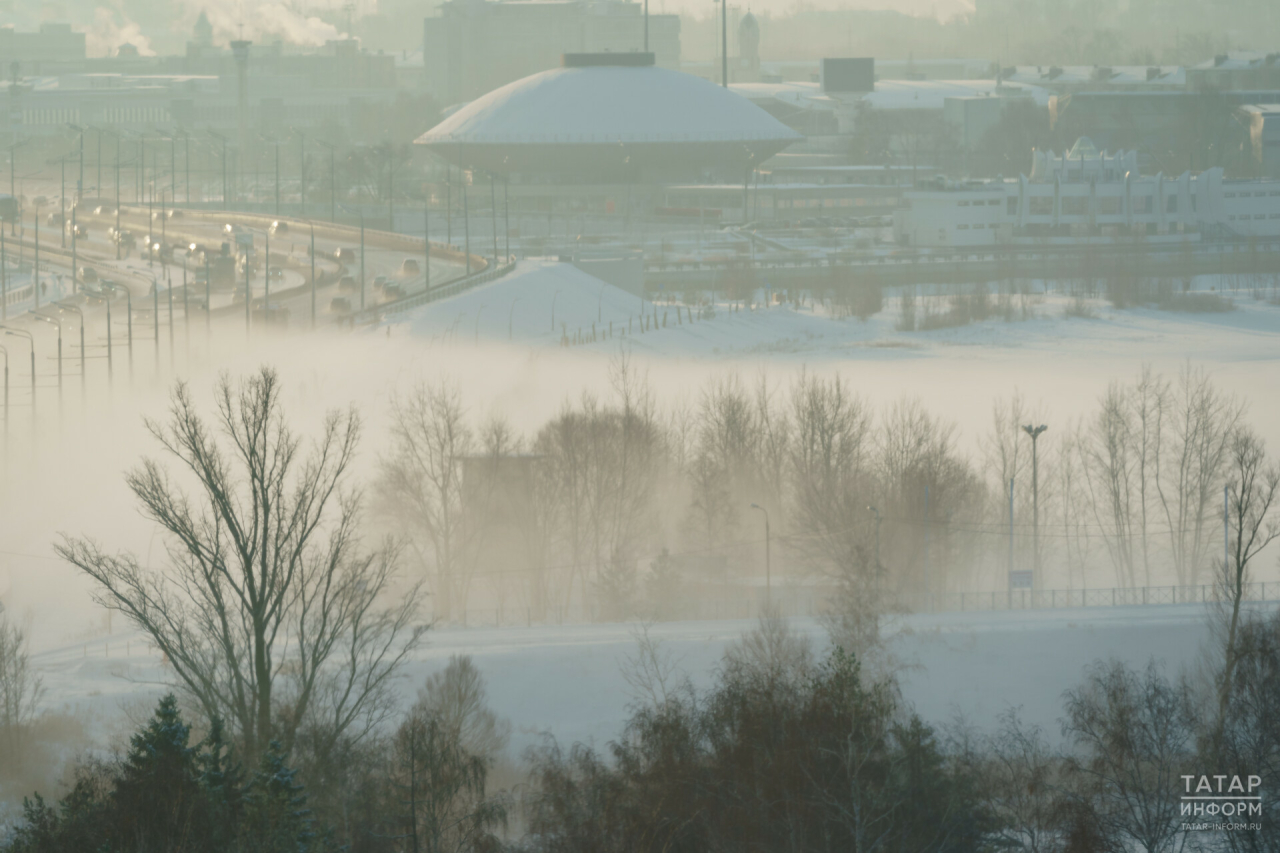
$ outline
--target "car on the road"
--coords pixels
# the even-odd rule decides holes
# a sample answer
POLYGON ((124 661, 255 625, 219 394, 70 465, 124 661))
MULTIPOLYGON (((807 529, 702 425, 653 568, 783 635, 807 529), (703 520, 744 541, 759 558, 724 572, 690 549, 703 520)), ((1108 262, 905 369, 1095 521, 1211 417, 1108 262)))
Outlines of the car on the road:
POLYGON ((86 227, 77 223, 73 225, 68 222, 66 228, 68 235, 74 236, 79 239, 84 239, 88 238, 89 234, 86 227))
POLYGON ((337 248, 334 253, 335 260, 341 263, 353 263, 356 259, 355 250, 352 248, 337 248))
POLYGON ((95 284, 99 281, 99 277, 96 271, 93 267, 83 266, 79 268, 79 280, 86 284, 95 284))
POLYGON ((274 221, 269 228, 269 232, 272 236, 283 235, 287 234, 290 231, 287 223, 283 221, 274 221))
POLYGON ((171 209, 168 214, 170 219, 182 217, 182 211, 179 209, 171 209))
POLYGON ((64 220, 63 214, 58 211, 49 213, 46 217, 46 224, 52 226, 57 226, 62 224, 64 220))
POLYGON ((383 275, 379 275, 374 277, 372 284, 373 290, 376 292, 382 292, 383 288, 387 285, 387 277, 383 275))
POLYGON ((284 269, 278 266, 270 268, 269 273, 269 278, 273 280, 283 280, 284 276, 284 269))
POLYGON ((345 275, 340 278, 338 283, 339 291, 345 293, 358 292, 359 286, 354 277, 350 275, 345 275))
POLYGON ((352 305, 350 299, 343 297, 334 297, 330 303, 330 309, 331 313, 348 314, 352 312, 352 305))
POLYGON ((38 207, 46 205, 49 203, 47 197, 42 195, 38 195, 32 200, 32 204, 38 207))
POLYGON ((402 264, 402 273, 408 275, 415 275, 419 273, 420 269, 418 261, 412 258, 406 258, 402 264))
POLYGON ((385 286, 382 292, 384 299, 391 301, 402 299, 405 295, 401 285, 392 283, 385 286))

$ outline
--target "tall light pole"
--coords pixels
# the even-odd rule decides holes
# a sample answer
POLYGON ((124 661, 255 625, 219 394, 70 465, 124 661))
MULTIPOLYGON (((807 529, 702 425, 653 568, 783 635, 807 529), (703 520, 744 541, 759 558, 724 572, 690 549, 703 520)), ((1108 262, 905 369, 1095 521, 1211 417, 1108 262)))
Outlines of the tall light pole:
POLYGON ((67 310, 74 311, 79 315, 80 325, 79 333, 80 341, 80 363, 81 379, 82 401, 85 395, 86 385, 86 365, 85 342, 85 318, 81 308, 72 304, 60 302, 54 304, 60 310, 67 310))
POLYGON ((727 41, 727 0, 721 0, 722 10, 721 30, 722 42, 721 48, 722 52, 722 86, 727 88, 728 82, 727 41))
MULTIPOLYGON (((34 425, 36 418, 36 363, 34 351, 34 337, 29 331, 15 329, 5 326, 0 326, 7 335, 23 336, 28 339, 31 349, 30 355, 31 397, 32 419, 34 425)), ((7 355, 6 358, 6 418, 8 413, 7 390, 7 355)))
POLYGON ((1029 424, 1021 428, 1031 437, 1033 448, 1033 566, 1035 571, 1033 584, 1041 582, 1040 573, 1040 556, 1038 534, 1038 437, 1048 429, 1047 425, 1034 426, 1029 424))
POLYGON ((310 278, 311 290, 311 326, 314 331, 316 326, 317 312, 316 295, 317 287, 315 269, 315 247, 314 224, 310 225, 310 266, 311 274, 310 278))
POLYGON ((328 149, 329 153, 330 169, 330 222, 336 222, 336 177, 335 154, 335 146, 321 139, 317 138, 315 141, 319 144, 328 149))
POLYGON ((4 374, 3 378, 4 384, 3 400, 4 404, 5 451, 6 463, 8 451, 10 402, 9 397, 9 360, 7 348, 0 344, 0 353, 4 358, 4 374))
POLYGON ((875 518, 875 563, 876 585, 878 590, 882 573, 881 561, 880 532, 882 517, 878 508, 870 504, 867 508, 870 513, 874 514, 875 518))
POLYGON ((757 504, 753 503, 750 508, 761 511, 764 515, 765 521, 766 545, 766 607, 771 606, 771 536, 769 515, 766 509, 757 504))
POLYGON ((62 396, 63 377, 62 360, 62 324, 60 319, 42 314, 37 309, 31 312, 32 316, 50 323, 56 326, 58 335, 57 342, 57 361, 58 377, 59 405, 61 408, 62 396))
MULTIPOLYGON (((131 291, 124 286, 104 281, 103 286, 114 291, 119 291, 125 294, 127 302, 127 334, 130 376, 131 381, 133 374, 133 345, 132 322, 132 298, 131 291)), ((109 372, 111 369, 111 342, 110 305, 108 301, 108 334, 109 372)))

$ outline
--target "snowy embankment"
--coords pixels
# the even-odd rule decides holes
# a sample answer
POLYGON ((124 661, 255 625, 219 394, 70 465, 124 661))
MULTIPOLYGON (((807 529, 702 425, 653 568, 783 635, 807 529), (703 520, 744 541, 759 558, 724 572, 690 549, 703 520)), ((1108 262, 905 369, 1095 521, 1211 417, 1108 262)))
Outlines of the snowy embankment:
MULTIPOLYGON (((1204 611, 1195 605, 922 615, 904 617, 894 625, 892 652, 901 665, 905 697, 930 723, 949 724, 958 714, 979 728, 990 727, 1007 708, 1021 707, 1025 718, 1056 738, 1062 691, 1080 682, 1085 668, 1095 660, 1115 657, 1137 666, 1154 657, 1174 670, 1194 664, 1208 636, 1204 611)), ((589 741, 602 745, 619 734, 635 697, 621 670, 635 652, 640 625, 611 624, 439 630, 428 634, 428 642, 407 666, 401 692, 406 705, 428 675, 445 667, 451 654, 471 655, 486 678, 493 708, 511 721, 513 758, 549 732, 562 742, 589 741)), ((46 683, 45 707, 83 716, 94 739, 103 743, 131 728, 163 691, 173 675, 139 635, 116 635, 40 652, 33 657, 46 683)), ((656 623, 649 626, 649 635, 680 672, 701 688, 709 684, 726 648, 755 625, 751 620, 656 623)), ((828 645, 823 627, 811 618, 790 623, 821 651, 828 645)))

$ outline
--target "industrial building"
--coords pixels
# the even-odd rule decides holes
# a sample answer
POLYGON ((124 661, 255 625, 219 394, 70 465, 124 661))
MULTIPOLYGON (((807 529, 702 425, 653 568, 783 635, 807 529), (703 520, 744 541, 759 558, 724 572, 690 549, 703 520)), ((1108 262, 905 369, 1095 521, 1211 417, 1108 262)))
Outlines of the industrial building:
POLYGON ((981 246, 1061 240, 1071 242, 1082 238, 1157 239, 1171 235, 1201 239, 1208 237, 1228 239, 1280 236, 1280 181, 1224 179, 1222 168, 1211 168, 1198 173, 1139 175, 1137 154, 1133 151, 1099 152, 1090 139, 1083 138, 1065 155, 1042 151, 1034 152, 1031 173, 1014 179, 952 182, 939 178, 931 185, 904 192, 904 206, 894 215, 895 239, 910 246, 981 246))
POLYGON ((655 183, 710 178, 741 184, 751 171, 783 148, 803 137, 730 90, 691 75, 656 66, 651 53, 565 54, 562 67, 535 74, 500 88, 466 105, 417 140, 429 150, 459 167, 500 174, 521 184, 655 183))

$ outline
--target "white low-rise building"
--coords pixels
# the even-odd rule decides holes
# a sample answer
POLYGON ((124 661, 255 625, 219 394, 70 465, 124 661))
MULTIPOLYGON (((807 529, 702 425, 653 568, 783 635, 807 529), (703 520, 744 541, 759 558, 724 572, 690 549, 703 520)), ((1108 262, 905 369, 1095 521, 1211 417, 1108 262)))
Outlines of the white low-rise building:
POLYGON ((1031 176, 989 181, 949 182, 941 178, 904 193, 904 204, 895 214, 895 236, 900 244, 923 247, 992 245, 1002 243, 1028 243, 1096 237, 1127 239, 1168 235, 1233 238, 1280 237, 1280 180, 1224 180, 1222 169, 1214 168, 1195 174, 1141 176, 1135 152, 1099 153, 1087 138, 1080 139, 1070 153, 1058 157, 1052 152, 1034 152, 1031 176))

